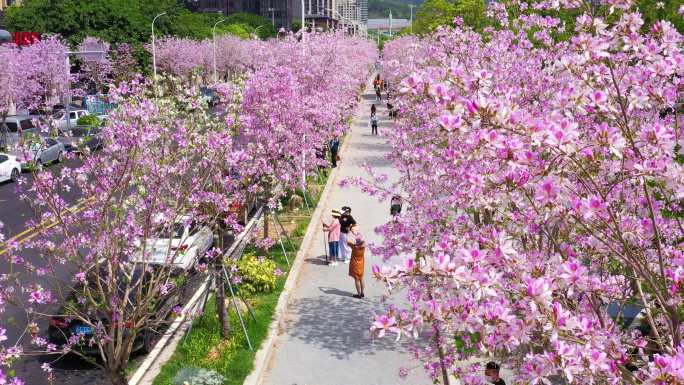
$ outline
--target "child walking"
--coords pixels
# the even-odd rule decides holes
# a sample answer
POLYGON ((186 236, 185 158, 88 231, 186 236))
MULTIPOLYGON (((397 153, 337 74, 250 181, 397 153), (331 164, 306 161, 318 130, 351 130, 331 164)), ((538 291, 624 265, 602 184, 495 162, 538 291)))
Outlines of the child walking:
POLYGON ((332 221, 329 223, 323 223, 323 230, 328 232, 328 242, 330 259, 329 261, 329 265, 334 266, 338 265, 339 255, 339 248, 340 232, 341 226, 339 220, 341 213, 337 210, 332 210, 332 221))

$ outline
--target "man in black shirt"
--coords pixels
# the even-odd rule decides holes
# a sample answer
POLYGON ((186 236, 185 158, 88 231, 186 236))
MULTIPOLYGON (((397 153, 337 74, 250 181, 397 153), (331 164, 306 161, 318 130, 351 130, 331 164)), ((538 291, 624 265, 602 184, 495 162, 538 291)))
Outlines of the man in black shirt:
POLYGON ((484 374, 487 382, 495 385, 506 385, 505 380, 501 379, 499 374, 500 368, 499 364, 495 362, 491 361, 486 364, 485 370, 484 374))
POLYGON ((351 256, 352 251, 348 244, 348 236, 352 228, 356 223, 355 219, 351 215, 351 208, 347 206, 343 206, 341 210, 342 214, 339 219, 340 225, 340 256, 344 263, 349 263, 351 256))

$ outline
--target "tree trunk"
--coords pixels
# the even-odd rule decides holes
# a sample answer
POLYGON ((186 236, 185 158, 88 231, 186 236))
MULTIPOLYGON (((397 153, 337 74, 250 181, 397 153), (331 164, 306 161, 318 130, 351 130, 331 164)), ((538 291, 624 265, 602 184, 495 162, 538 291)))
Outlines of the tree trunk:
POLYGON ((226 305, 225 290, 224 274, 223 270, 222 265, 217 265, 215 275, 216 273, 216 301, 219 320, 221 327, 221 333, 223 338, 229 338, 231 334, 230 320, 229 319, 226 305))
POLYGON ((128 380, 123 371, 115 368, 109 369, 108 367, 105 371, 105 375, 112 385, 126 385, 128 384, 128 380))
POLYGON ((264 217, 263 233, 263 237, 264 239, 268 238, 269 230, 268 211, 266 208, 263 215, 264 217))

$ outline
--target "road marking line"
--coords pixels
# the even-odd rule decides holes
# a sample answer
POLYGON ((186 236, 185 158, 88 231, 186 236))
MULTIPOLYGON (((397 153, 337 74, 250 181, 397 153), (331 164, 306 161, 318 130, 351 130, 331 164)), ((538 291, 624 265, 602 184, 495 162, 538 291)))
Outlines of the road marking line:
MULTIPOLYGON (((0 243, 0 247, 4 247, 0 251, 0 256, 5 254, 10 250, 9 243, 16 243, 20 245, 35 237, 37 235, 57 225, 59 223, 54 219, 44 221, 37 225, 23 231, 15 235, 4 242, 0 243)), ((81 199, 75 204, 63 210, 62 214, 76 214, 82 211, 94 202, 94 197, 85 199, 81 199)))

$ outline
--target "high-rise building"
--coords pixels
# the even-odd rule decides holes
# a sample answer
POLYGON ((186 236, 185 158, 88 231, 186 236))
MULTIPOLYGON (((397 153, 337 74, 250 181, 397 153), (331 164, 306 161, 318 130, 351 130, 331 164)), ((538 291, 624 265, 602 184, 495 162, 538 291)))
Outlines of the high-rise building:
MULTIPOLYGON (((218 12, 228 15, 239 12, 245 12, 260 15, 273 22, 276 28, 282 27, 289 29, 293 22, 300 22, 302 13, 302 0, 185 0, 189 9, 201 12, 218 12)), ((340 23, 351 32, 364 33, 368 17, 368 0, 303 0, 306 24, 310 28, 338 28, 340 23)))
MULTIPOLYGON (((304 0, 304 13, 306 22, 308 27, 319 28, 331 28, 336 26, 337 22, 337 18, 335 14, 337 0, 304 0)), ((301 20, 301 0, 293 0, 294 20, 301 20)))
POLYGON ((340 18, 339 23, 343 24, 346 29, 351 33, 365 35, 367 31, 368 9, 368 4, 367 0, 337 0, 337 16, 340 18))
POLYGON ((297 14, 293 14, 293 4, 298 0, 185 0, 187 7, 192 10, 200 12, 218 12, 227 15, 240 12, 256 14, 272 21, 276 29, 283 27, 289 28, 293 20, 298 20, 297 14))
POLYGON ((367 25, 368 19, 368 0, 359 0, 360 19, 360 23, 364 25, 367 25))

